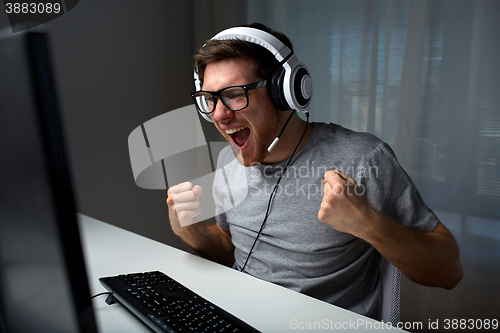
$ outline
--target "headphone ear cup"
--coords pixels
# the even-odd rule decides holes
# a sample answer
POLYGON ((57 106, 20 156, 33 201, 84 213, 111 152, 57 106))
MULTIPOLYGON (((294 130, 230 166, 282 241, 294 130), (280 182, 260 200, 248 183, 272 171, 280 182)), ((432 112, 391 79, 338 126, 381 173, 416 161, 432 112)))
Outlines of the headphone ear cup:
POLYGON ((285 72, 284 68, 281 65, 272 75, 270 84, 268 86, 269 93, 272 101, 276 109, 283 111, 289 110, 291 109, 286 100, 283 91, 283 80, 285 72))

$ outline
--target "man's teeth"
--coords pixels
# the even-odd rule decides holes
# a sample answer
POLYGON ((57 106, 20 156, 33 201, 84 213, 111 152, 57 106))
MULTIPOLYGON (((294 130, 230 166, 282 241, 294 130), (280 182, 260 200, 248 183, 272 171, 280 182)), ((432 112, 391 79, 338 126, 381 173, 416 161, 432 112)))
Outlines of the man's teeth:
POLYGON ((226 134, 230 135, 231 134, 235 133, 245 128, 246 127, 241 127, 239 128, 229 129, 225 130, 226 134))

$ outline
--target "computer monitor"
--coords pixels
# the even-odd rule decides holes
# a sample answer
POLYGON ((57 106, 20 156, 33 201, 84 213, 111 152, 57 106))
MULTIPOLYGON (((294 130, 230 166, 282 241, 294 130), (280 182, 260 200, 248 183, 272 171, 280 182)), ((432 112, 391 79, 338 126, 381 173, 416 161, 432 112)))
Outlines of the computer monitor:
POLYGON ((3 33, 0 38, 0 332, 97 332, 78 229, 75 203, 68 164, 51 65, 47 34, 33 32, 21 33, 3 33))

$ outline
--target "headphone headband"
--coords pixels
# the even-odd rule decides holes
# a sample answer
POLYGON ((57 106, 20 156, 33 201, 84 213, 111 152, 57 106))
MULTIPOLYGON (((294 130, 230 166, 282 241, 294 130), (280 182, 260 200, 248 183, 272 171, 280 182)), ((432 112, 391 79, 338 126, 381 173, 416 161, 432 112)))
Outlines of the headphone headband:
MULTIPOLYGON (((222 31, 213 37, 212 40, 231 40, 238 39, 259 45, 263 47, 273 54, 277 61, 283 65, 274 73, 270 81, 271 83, 268 87, 272 101, 276 108, 280 110, 294 110, 308 113, 309 108, 312 95, 312 80, 305 65, 301 63, 292 51, 276 37, 266 32, 259 29, 247 27, 234 27, 222 31)), ((201 89, 201 81, 195 70, 194 75, 196 91, 201 89)), ((205 120, 212 121, 208 114, 200 113, 205 120)))
POLYGON ((276 37, 268 33, 258 29, 246 27, 236 27, 234 28, 230 28, 223 31, 214 36, 211 40, 225 40, 238 39, 242 40, 259 45, 265 48, 273 54, 278 62, 280 62, 288 56, 292 51, 276 37))

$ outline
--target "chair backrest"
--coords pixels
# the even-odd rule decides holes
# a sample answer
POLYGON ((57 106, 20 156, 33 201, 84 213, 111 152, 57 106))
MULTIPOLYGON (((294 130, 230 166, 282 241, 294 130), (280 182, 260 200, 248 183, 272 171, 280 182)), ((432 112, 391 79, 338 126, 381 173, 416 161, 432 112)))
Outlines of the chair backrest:
POLYGON ((381 268, 381 275, 383 287, 382 304, 382 320, 385 322, 390 322, 394 326, 396 326, 400 319, 400 296, 401 272, 397 268, 384 258, 382 258, 381 268))

